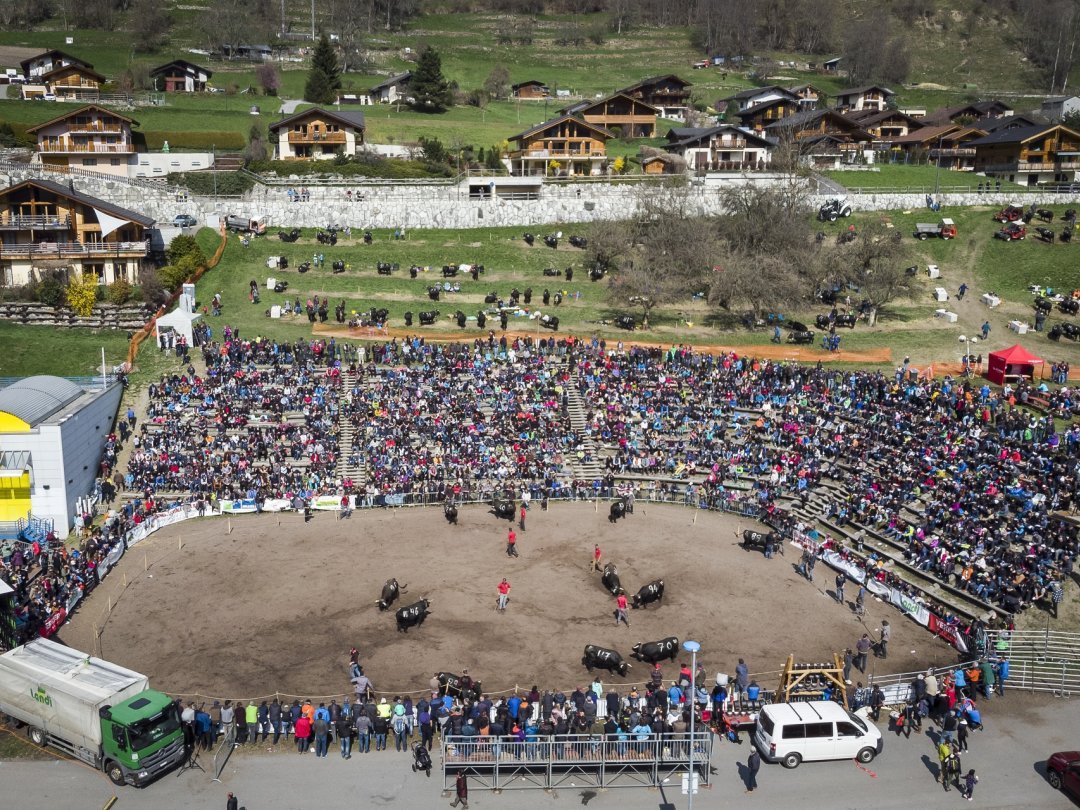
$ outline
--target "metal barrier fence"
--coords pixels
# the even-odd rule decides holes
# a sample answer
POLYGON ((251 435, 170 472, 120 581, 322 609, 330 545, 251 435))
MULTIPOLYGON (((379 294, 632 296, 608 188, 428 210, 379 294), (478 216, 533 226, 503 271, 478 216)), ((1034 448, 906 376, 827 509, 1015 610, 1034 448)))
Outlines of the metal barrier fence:
POLYGON ((462 772, 481 790, 528 789, 552 789, 566 786, 604 788, 629 787, 658 787, 673 779, 690 773, 690 746, 693 741, 693 770, 699 784, 708 785, 711 771, 712 733, 707 731, 695 731, 692 737, 689 733, 673 733, 641 740, 631 733, 616 739, 593 735, 563 735, 519 742, 490 737, 485 738, 457 736, 444 737, 440 748, 444 790, 452 789, 457 775, 462 772))
POLYGON ((216 782, 220 782, 220 776, 235 746, 236 732, 236 725, 231 723, 226 726, 225 731, 214 752, 212 759, 212 769, 213 773, 212 780, 216 782))
POLYGON ((987 631, 986 636, 986 650, 988 655, 1007 656, 1009 661, 1009 676, 1006 682, 1008 688, 1050 693, 1058 697, 1070 697, 1073 692, 1080 692, 1080 634, 1046 630, 1042 631, 1015 631, 987 631))

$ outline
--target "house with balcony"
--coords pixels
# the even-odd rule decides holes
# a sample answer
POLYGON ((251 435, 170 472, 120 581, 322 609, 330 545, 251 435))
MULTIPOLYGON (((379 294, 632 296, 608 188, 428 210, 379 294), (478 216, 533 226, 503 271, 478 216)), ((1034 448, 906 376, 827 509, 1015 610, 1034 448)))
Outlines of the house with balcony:
POLYGON ((920 129, 924 126, 919 120, 898 110, 881 110, 866 109, 847 113, 845 117, 854 122, 873 136, 876 142, 887 145, 896 138, 905 136, 910 132, 920 129))
POLYGON ((150 71, 150 76, 154 81, 156 90, 166 92, 204 92, 214 72, 208 69, 183 59, 178 59, 156 67, 150 71))
POLYGON ((333 111, 320 108, 311 108, 291 115, 269 126, 270 139, 275 143, 275 158, 281 160, 309 160, 330 159, 340 154, 354 156, 365 143, 365 119, 363 113, 354 111, 333 111))
POLYGON ((91 70, 93 65, 79 58, 56 49, 51 49, 21 61, 20 66, 23 75, 28 82, 38 82, 41 77, 62 67, 70 65, 78 65, 91 70))
POLYGON ((667 75, 651 77, 616 91, 629 97, 643 102, 657 109, 659 117, 680 121, 685 120, 686 112, 690 102, 690 88, 692 84, 672 74, 667 75))
POLYGON ((538 80, 531 80, 511 85, 511 96, 516 99, 535 100, 542 100, 551 96, 550 90, 546 84, 538 80))
POLYGON ((788 144, 797 148, 800 158, 804 163, 819 168, 841 168, 846 164, 862 162, 872 162, 874 158, 872 147, 873 136, 854 122, 832 109, 819 109, 800 112, 783 118, 765 127, 764 134, 781 144, 788 144))
POLYGON ((869 109, 881 111, 887 108, 890 99, 894 98, 896 94, 888 88, 875 85, 844 89, 837 92, 833 109, 841 113, 869 109))
POLYGON ((622 93, 617 93, 596 101, 582 101, 570 107, 562 109, 560 113, 576 116, 622 136, 634 138, 653 137, 656 132, 656 122, 658 110, 650 105, 622 93))
POLYGON ((934 125, 924 126, 891 140, 890 147, 896 152, 906 155, 912 162, 920 163, 925 160, 939 167, 955 171, 974 171, 975 149, 968 145, 970 141, 983 137, 988 133, 976 128, 955 123, 945 123, 934 125))
POLYGON ((137 151, 132 136, 132 126, 136 123, 132 119, 99 106, 91 104, 28 128, 27 132, 37 138, 37 149, 33 161, 62 172, 70 168, 77 168, 126 177, 129 163, 137 151))
POLYGON ((729 113, 733 112, 737 113, 742 112, 758 105, 782 99, 794 102, 798 102, 798 97, 792 92, 776 85, 752 88, 741 91, 720 100, 729 113))
POLYGON ((67 277, 74 273, 93 272, 103 285, 122 278, 134 283, 148 254, 150 230, 154 224, 153 219, 77 191, 71 186, 44 180, 27 180, 0 191, 0 281, 4 287, 21 286, 55 272, 67 277))
POLYGON ((602 174, 607 161, 606 143, 614 135, 605 128, 566 113, 536 125, 510 138, 517 146, 510 151, 509 157, 512 173, 516 175, 542 176, 546 175, 567 176, 592 176, 602 174))
POLYGON ((826 98, 826 94, 821 90, 812 84, 806 83, 787 88, 787 92, 794 95, 799 104, 801 110, 812 110, 824 105, 826 98))
POLYGON ((1008 103, 998 100, 987 100, 962 105, 940 108, 929 113, 923 119, 925 123, 934 124, 957 123, 961 124, 970 123, 984 119, 1003 119, 1015 115, 1014 111, 1008 103))
POLYGON ((776 144, 773 140, 753 131, 727 124, 706 128, 673 128, 668 135, 668 144, 664 147, 667 152, 680 156, 685 160, 688 171, 698 174, 727 171, 743 172, 764 170, 769 166, 772 151, 776 144))
MULTIPOLYGON (((797 100, 790 98, 776 98, 750 107, 735 114, 736 123, 743 128, 761 130, 772 123, 790 115, 800 112, 800 106, 797 100)), ((730 114, 727 119, 732 120, 730 114)))
POLYGON ((1070 183, 1076 181, 1080 172, 1080 134, 1060 124, 1036 124, 1025 126, 1005 127, 969 142, 967 146, 975 149, 974 169, 989 176, 1028 186, 1064 182, 1070 183))
POLYGON ((412 77, 411 71, 407 71, 391 77, 371 88, 369 94, 373 101, 381 103, 393 103, 397 101, 406 99, 408 84, 412 77))

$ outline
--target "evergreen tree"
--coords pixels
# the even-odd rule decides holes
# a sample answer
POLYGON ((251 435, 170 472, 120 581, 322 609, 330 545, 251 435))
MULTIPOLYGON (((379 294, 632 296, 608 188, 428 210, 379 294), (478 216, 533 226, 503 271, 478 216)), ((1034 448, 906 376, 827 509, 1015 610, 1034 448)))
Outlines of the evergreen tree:
POLYGON ((327 37, 323 35, 316 46, 312 59, 312 67, 305 86, 304 99, 310 102, 326 104, 336 102, 337 92, 341 87, 340 69, 334 49, 327 37))
POLYGON ((414 99, 414 107, 421 112, 442 112, 452 106, 453 98, 451 89, 441 70, 441 58, 433 48, 429 47, 423 50, 419 57, 418 63, 409 83, 409 93, 414 99))

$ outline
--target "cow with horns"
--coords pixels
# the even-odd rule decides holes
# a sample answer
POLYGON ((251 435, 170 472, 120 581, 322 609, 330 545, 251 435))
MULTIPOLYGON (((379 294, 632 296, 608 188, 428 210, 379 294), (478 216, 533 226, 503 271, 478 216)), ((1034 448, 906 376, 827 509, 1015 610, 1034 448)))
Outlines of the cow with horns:
POLYGON ((482 687, 481 683, 450 672, 438 672, 434 674, 434 678, 438 683, 438 691, 441 695, 454 697, 463 699, 467 698, 474 701, 479 700, 482 694, 482 687))
POLYGON ((614 563, 607 563, 604 567, 601 580, 603 587, 614 596, 618 595, 621 590, 622 590, 617 567, 614 563))
POLYGON ((386 581, 382 589, 380 599, 375 603, 380 611, 385 611, 398 599, 400 594, 406 590, 407 586, 400 586, 396 578, 391 578, 386 581))
POLYGON ((662 601, 664 593, 664 581, 661 579, 657 579, 641 587, 632 599, 632 609, 643 608, 652 603, 662 601))
POLYGON ((649 663, 656 663, 666 658, 675 661, 679 650, 679 639, 675 637, 669 637, 662 640, 650 642, 641 642, 634 645, 632 655, 635 659, 649 663))
POLYGON ((422 625, 427 616, 430 612, 430 601, 425 598, 397 610, 395 615, 398 632, 406 633, 410 627, 417 627, 422 625))
POLYGON ((596 668, 605 669, 625 678, 631 665, 622 659, 621 655, 616 651, 595 645, 585 645, 582 661, 583 665, 590 673, 596 668))

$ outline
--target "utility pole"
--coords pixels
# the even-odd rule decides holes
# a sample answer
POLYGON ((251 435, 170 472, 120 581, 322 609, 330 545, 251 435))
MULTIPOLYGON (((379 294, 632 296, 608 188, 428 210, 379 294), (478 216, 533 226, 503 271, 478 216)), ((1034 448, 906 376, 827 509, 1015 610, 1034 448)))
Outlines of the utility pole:
POLYGON ((311 0, 311 34, 312 42, 316 41, 315 14, 315 0, 311 0))
POLYGON ((285 10, 285 0, 281 0, 281 35, 283 39, 286 33, 285 10))

